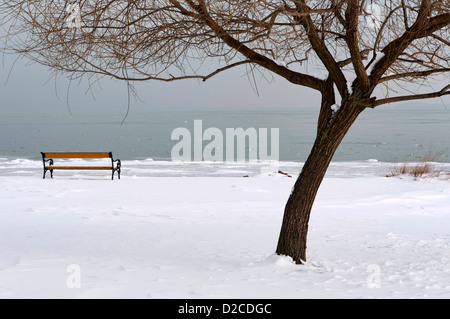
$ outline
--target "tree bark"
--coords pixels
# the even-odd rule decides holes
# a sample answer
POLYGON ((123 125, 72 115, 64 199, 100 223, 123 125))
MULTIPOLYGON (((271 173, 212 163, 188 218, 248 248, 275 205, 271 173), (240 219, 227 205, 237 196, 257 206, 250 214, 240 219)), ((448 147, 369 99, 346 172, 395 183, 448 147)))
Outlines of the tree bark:
POLYGON ((355 122, 359 115, 366 107, 354 101, 344 101, 337 112, 331 112, 331 106, 332 100, 324 98, 322 102, 322 107, 321 114, 319 118, 318 134, 312 150, 308 158, 294 187, 286 206, 277 249, 276 254, 290 256, 298 264, 303 264, 306 260, 307 236, 310 215, 317 193, 332 159, 338 147, 354 122, 355 122))

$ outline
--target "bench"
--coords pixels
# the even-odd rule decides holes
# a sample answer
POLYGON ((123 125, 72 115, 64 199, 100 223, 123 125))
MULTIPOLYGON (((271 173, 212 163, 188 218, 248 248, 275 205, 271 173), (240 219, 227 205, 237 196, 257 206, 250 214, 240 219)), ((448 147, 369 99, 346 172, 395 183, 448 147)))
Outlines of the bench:
POLYGON ((92 153, 85 152, 81 153, 80 152, 62 153, 49 152, 47 153, 41 152, 44 167, 44 171, 43 178, 45 179, 47 171, 50 171, 51 177, 53 179, 53 170, 108 170, 112 171, 112 180, 114 179, 114 175, 117 170, 119 180, 120 179, 121 167, 121 160, 114 160, 111 152, 107 153, 92 153), (103 159, 106 158, 111 158, 111 166, 54 166, 54 159, 103 159))

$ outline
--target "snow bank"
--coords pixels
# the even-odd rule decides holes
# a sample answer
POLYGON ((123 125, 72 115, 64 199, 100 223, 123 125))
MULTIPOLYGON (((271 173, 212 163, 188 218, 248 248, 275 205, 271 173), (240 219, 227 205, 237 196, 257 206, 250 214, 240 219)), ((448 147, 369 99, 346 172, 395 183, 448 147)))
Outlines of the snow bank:
MULTIPOLYGON (((225 168, 226 164, 195 166, 176 164, 159 165, 171 171, 186 170, 184 177, 152 176, 158 164, 151 161, 124 164, 124 172, 121 180, 110 181, 108 176, 94 172, 55 174, 55 179, 42 180, 39 163, 31 161, 5 162, 0 164, 0 195, 3 201, 0 216, 0 298, 373 298, 450 298, 450 185, 449 181, 384 178, 382 164, 375 161, 355 163, 333 163, 321 189, 311 218, 308 251, 308 265, 295 265, 290 258, 274 254, 284 206, 295 179, 279 174, 258 174, 258 164, 242 166, 239 172, 204 175, 190 176, 193 170, 203 168, 207 172, 225 168), (12 165, 23 170, 20 174, 13 174, 12 165), (244 171, 251 178, 242 178, 244 171)), ((281 168, 294 176, 298 165, 281 163, 281 168)))

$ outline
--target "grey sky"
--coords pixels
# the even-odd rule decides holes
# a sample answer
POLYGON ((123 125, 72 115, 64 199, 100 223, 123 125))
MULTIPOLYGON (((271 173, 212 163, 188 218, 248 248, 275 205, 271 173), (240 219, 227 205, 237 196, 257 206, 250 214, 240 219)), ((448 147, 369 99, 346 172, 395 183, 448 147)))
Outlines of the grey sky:
MULTIPOLYGON (((137 83, 136 87, 141 101, 133 99, 131 112, 155 107, 180 108, 199 108, 203 109, 223 107, 290 107, 315 106, 320 100, 319 95, 313 91, 293 85, 281 78, 276 78, 274 82, 269 83, 256 74, 259 96, 255 91, 254 86, 245 74, 245 66, 219 75, 204 83, 196 80, 190 80, 168 83, 153 81, 137 83)), ((25 113, 68 112, 66 100, 69 82, 65 77, 58 78, 56 82, 47 68, 36 64, 30 65, 23 60, 16 63, 7 81, 8 75, 14 62, 13 56, 2 57, 3 63, 0 76, 1 81, 0 92, 2 97, 0 111, 10 113, 25 113)), ((87 90, 88 85, 85 79, 80 82, 72 82, 70 86, 69 103, 72 114, 89 112, 102 113, 122 113, 126 111, 127 103, 127 86, 124 82, 103 78, 99 85, 95 85, 92 90, 93 94, 87 90)))

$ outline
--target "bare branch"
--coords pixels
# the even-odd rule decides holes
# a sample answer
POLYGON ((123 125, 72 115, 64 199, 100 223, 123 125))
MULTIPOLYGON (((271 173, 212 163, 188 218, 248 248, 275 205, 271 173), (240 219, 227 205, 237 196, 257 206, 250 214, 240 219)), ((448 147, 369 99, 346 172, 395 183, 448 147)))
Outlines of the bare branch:
POLYGON ((290 9, 285 9, 287 10, 283 10, 282 12, 290 16, 295 17, 304 17, 308 16, 312 14, 320 14, 334 12, 334 9, 310 9, 306 12, 300 12, 290 9))
POLYGON ((430 35, 434 32, 450 24, 450 13, 431 18, 430 19, 431 11, 431 2, 428 0, 423 0, 419 11, 417 19, 412 27, 405 32, 402 36, 393 41, 383 49, 384 57, 378 62, 370 76, 373 89, 381 78, 390 67, 407 48, 413 41, 430 35))
MULTIPOLYGON (((312 47, 322 62, 329 72, 340 93, 341 97, 345 98, 349 95, 348 90, 347 81, 341 69, 331 53, 320 38, 318 34, 317 29, 310 15, 308 14, 304 16, 297 17, 297 21, 303 26, 307 34, 310 43, 312 47)), ((305 0, 296 1, 296 8, 299 13, 306 13, 310 10, 306 4, 305 0)))
POLYGON ((5 44, 7 52, 17 52, 36 62, 74 78, 97 76, 133 81, 157 80, 166 82, 193 79, 204 81, 229 69, 248 64, 278 75, 292 83, 314 89, 324 94, 332 94, 325 87, 334 87, 343 100, 370 101, 375 88, 390 81, 418 84, 434 76, 448 74, 450 67, 450 27, 450 8, 447 1, 417 0, 394 0, 387 2, 383 0, 326 0, 320 1, 298 0, 253 0, 243 1, 183 0, 132 0, 122 1, 100 0, 86 0, 78 2, 80 9, 80 27, 71 27, 67 22, 72 13, 66 11, 69 3, 65 1, 0 0, 1 23, 6 30, 5 44), (210 72, 211 64, 220 65, 214 72, 210 72))
POLYGON ((351 56, 351 60, 353 64, 354 69, 358 79, 361 91, 365 92, 369 90, 370 85, 370 81, 363 63, 361 53, 359 48, 358 27, 358 21, 360 8, 359 5, 359 0, 352 0, 348 2, 346 13, 345 15, 346 21, 346 38, 351 56))
POLYGON ((231 64, 219 69, 204 77, 203 78, 204 83, 206 81, 212 77, 222 72, 237 66, 248 64, 254 63, 250 60, 244 60, 246 61, 242 61, 231 64))
POLYGON ((199 5, 197 5, 191 1, 187 0, 192 9, 196 11, 201 15, 202 19, 214 32, 226 44, 240 53, 245 56, 245 58, 285 78, 292 83, 301 85, 321 91, 323 81, 311 76, 292 71, 285 67, 278 64, 272 60, 258 53, 234 38, 225 30, 220 26, 217 23, 208 12, 205 2, 201 0, 199 0, 199 5))
POLYGON ((445 73, 450 72, 450 68, 445 68, 441 69, 434 69, 423 71, 418 71, 399 74, 392 75, 381 78, 379 83, 383 83, 389 81, 408 78, 425 78, 431 75, 432 75, 440 73, 445 73))
POLYGON ((381 105, 394 103, 408 101, 429 99, 442 97, 446 95, 450 95, 450 85, 449 85, 445 87, 441 90, 442 91, 423 94, 418 94, 406 96, 393 97, 375 101, 368 107, 373 108, 374 108, 381 105))

